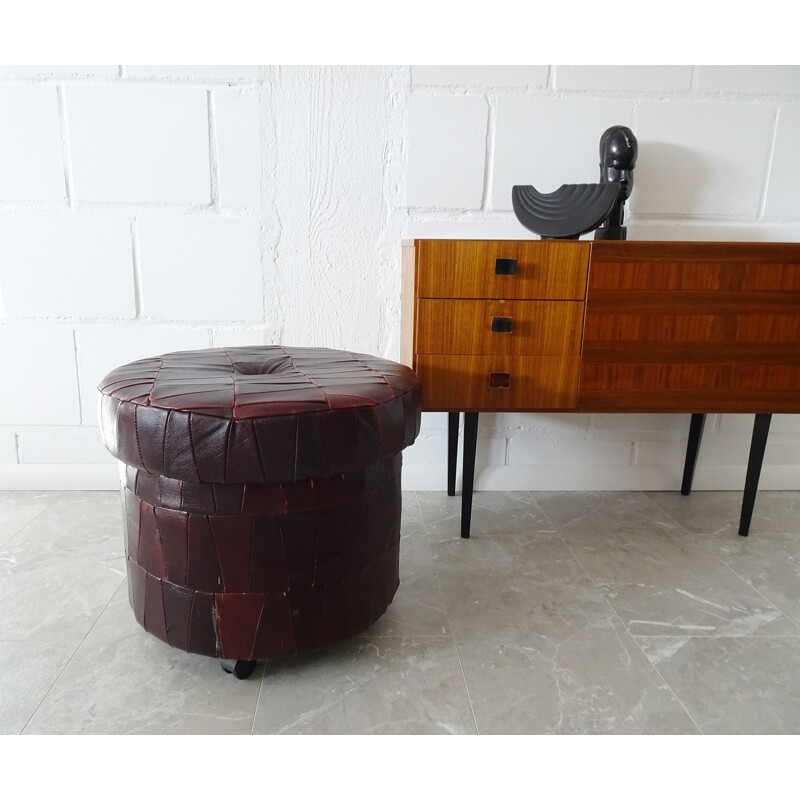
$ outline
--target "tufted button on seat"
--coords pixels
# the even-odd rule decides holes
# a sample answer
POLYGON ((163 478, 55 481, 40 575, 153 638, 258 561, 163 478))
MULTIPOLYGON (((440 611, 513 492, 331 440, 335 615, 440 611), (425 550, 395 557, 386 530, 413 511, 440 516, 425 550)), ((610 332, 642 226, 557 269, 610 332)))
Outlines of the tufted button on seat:
POLYGON ((362 631, 384 613, 398 586, 401 451, 415 440, 420 426, 420 394, 417 376, 407 367, 376 357, 328 349, 263 346, 179 352, 133 362, 113 370, 99 385, 101 429, 108 450, 125 465, 123 483, 129 592, 136 619, 149 633, 182 650, 229 659, 253 660, 317 649, 362 631))

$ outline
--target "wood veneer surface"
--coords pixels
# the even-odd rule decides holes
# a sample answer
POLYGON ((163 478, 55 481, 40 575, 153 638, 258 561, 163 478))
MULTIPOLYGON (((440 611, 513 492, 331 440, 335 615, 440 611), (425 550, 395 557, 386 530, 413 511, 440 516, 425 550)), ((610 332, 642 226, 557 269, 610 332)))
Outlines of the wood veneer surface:
POLYGON ((417 355, 416 371, 421 381, 423 409, 431 411, 458 410, 474 411, 505 410, 531 411, 572 409, 576 406, 577 384, 580 359, 576 356, 444 355, 417 355), (508 373, 510 377, 510 388, 489 388, 491 373, 508 373))
POLYGON ((587 296, 579 400, 579 408, 600 411, 732 411, 764 413, 800 410, 800 245, 713 243, 650 243, 602 242, 593 244, 587 296))
POLYGON ((579 354, 585 303, 568 301, 466 300, 419 299, 417 311, 417 352, 427 354, 506 354, 510 355, 579 354), (510 333, 491 332, 492 317, 502 317, 511 320, 512 329, 510 333))
POLYGON ((442 240, 417 240, 416 245, 417 271, 417 297, 424 298, 549 299, 584 300, 590 248, 590 242, 442 240), (495 275, 495 266, 497 259, 517 259, 517 275, 495 275))
POLYGON ((544 410, 736 412, 800 412, 800 244, 677 242, 617 242, 417 240, 415 251, 415 366, 423 381, 423 407, 427 410, 544 410), (491 315, 515 318, 515 334, 492 334, 489 329, 491 315), (488 371, 514 371, 510 389, 488 389, 488 371), (496 258, 517 258, 518 275, 495 275, 496 258), (575 331, 585 299, 585 323, 575 346, 575 331), (517 361, 498 362, 500 356, 517 361))

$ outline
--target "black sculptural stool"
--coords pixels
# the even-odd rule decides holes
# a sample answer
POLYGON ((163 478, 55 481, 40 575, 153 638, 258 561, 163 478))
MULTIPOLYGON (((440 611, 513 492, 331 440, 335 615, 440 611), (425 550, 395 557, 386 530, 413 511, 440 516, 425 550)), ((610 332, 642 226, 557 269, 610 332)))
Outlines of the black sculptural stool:
POLYGON ((517 185, 512 188, 512 204, 516 217, 524 227, 546 239, 574 239, 596 228, 595 239, 626 239, 626 229, 623 225, 623 206, 631 193, 638 146, 636 138, 629 128, 615 125, 605 131, 600 140, 600 182, 591 184, 564 184, 552 193, 541 193, 531 185, 517 185))

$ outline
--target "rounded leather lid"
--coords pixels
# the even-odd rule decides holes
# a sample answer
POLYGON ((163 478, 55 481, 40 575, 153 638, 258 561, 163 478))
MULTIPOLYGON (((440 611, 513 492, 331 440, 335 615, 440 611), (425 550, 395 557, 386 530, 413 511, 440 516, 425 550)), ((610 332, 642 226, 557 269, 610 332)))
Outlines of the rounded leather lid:
POLYGON ((154 474, 206 483, 275 483, 354 472, 397 453, 414 441, 420 429, 420 403, 419 378, 406 366, 373 356, 323 348, 256 346, 178 352, 132 362, 113 370, 100 382, 100 423, 106 447, 120 461, 154 474))

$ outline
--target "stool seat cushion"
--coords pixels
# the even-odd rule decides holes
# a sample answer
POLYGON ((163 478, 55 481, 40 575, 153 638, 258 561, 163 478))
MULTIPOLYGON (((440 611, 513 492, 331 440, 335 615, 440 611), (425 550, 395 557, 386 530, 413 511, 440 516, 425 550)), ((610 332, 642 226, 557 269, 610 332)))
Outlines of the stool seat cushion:
POLYGON ((273 484, 349 473, 374 465, 413 443, 420 429, 419 381, 413 371, 402 365, 373 356, 322 348, 256 346, 177 352, 133 362, 113 370, 100 384, 100 418, 105 444, 118 460, 151 474, 200 483, 231 484, 273 484))

